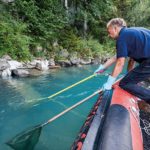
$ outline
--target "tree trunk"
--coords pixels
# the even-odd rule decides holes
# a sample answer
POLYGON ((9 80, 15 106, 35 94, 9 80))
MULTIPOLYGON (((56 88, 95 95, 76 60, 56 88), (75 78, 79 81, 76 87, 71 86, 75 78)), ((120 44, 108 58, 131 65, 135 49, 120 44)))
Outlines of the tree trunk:
POLYGON ((87 34, 88 25, 87 22, 88 22, 87 19, 87 14, 86 10, 87 0, 84 0, 84 21, 83 26, 84 38, 86 38, 87 34))
POLYGON ((65 6, 67 17, 68 15, 68 0, 65 0, 65 6))
POLYGON ((86 38, 88 26, 87 23, 87 15, 85 10, 84 19, 83 29, 84 33, 84 38, 86 38))

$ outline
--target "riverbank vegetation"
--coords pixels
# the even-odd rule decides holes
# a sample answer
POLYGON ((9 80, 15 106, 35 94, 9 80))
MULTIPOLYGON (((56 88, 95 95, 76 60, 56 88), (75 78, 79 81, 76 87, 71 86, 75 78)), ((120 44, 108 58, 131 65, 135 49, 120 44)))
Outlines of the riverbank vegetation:
POLYGON ((64 49, 68 51, 69 53, 73 52, 77 52, 80 57, 85 58, 89 57, 91 58, 111 53, 115 50, 114 42, 109 39, 107 35, 106 28, 106 24, 111 18, 116 17, 123 17, 127 22, 129 26, 141 26, 148 27, 150 23, 149 24, 150 12, 150 0, 123 0, 125 1, 117 0, 50 0, 15 0, 10 2, 4 1, 0 1, 0 11, 1 9, 0 18, 0 56, 6 54, 10 55, 13 59, 24 60, 29 60, 35 57, 41 57, 59 59, 58 52, 64 49))

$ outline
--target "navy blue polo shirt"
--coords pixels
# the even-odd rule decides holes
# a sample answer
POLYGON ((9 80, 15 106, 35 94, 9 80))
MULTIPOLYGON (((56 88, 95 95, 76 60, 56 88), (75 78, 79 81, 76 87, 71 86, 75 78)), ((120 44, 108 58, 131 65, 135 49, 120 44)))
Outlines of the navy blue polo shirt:
POLYGON ((150 59, 150 30, 140 27, 134 27, 128 28, 124 27, 126 28, 122 28, 119 34, 119 36, 116 43, 117 54, 117 58, 124 57, 130 57, 134 59, 135 61, 140 62, 143 60, 148 59, 150 59))

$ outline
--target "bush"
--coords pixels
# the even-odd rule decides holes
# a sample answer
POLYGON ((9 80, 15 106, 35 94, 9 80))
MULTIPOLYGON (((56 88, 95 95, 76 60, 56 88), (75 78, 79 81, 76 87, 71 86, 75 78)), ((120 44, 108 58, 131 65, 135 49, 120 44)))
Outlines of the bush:
POLYGON ((111 42, 110 42, 103 44, 99 43, 99 41, 92 38, 91 38, 87 39, 88 40, 84 39, 80 40, 79 44, 78 45, 78 49, 80 49, 80 53, 82 57, 93 57, 100 56, 104 56, 109 53, 113 53, 114 49, 114 47, 113 47, 111 42))
POLYGON ((39 44, 43 46, 41 47, 48 49, 47 44, 51 43, 51 44, 56 40, 61 29, 64 28, 64 27, 67 22, 66 23, 66 18, 64 12, 63 6, 61 4, 58 0, 49 0, 43 1, 27 0, 21 1, 23 0, 15 0, 11 5, 9 8, 13 16, 14 12, 15 13, 17 14, 13 17, 17 19, 16 16, 18 16, 23 23, 24 21, 27 25, 28 24, 27 30, 29 35, 34 39, 34 42, 32 46, 34 46, 35 43, 41 43, 39 44))
POLYGON ((9 54, 12 58, 16 59, 25 60, 30 58, 29 46, 31 39, 30 37, 25 34, 26 28, 27 28, 26 24, 23 23, 19 21, 14 20, 3 8, 3 13, 0 13, 0 21, 1 19, 0 26, 0 46, 0 56, 4 55, 5 54, 9 54))
POLYGON ((80 49, 80 53, 82 57, 92 57, 96 55, 100 55, 98 54, 101 53, 103 51, 103 47, 98 41, 91 38, 87 40, 85 39, 80 40, 79 44, 78 45, 78 49, 80 49))
POLYGON ((87 39, 79 37, 75 34, 73 30, 69 30, 69 29, 67 30, 63 30, 65 31, 61 32, 60 38, 59 45, 62 46, 62 50, 64 48, 68 50, 68 52, 72 52, 74 51, 78 53, 82 58, 90 57, 91 58, 98 56, 103 56, 109 53, 111 53, 110 54, 114 52, 114 43, 111 41, 107 39, 104 40, 108 41, 102 44, 97 40, 90 37, 87 39))

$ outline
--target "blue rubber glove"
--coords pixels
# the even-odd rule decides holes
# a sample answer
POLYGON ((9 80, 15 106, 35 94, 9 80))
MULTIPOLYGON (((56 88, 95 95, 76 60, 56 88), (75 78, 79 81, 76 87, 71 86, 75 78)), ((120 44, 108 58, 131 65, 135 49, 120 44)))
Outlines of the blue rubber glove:
POLYGON ((115 78, 110 75, 109 76, 107 81, 103 86, 103 91, 107 90, 111 90, 112 89, 112 85, 113 85, 116 79, 117 78, 115 78))
POLYGON ((104 72, 104 66, 102 64, 95 70, 94 74, 99 74, 104 72))

